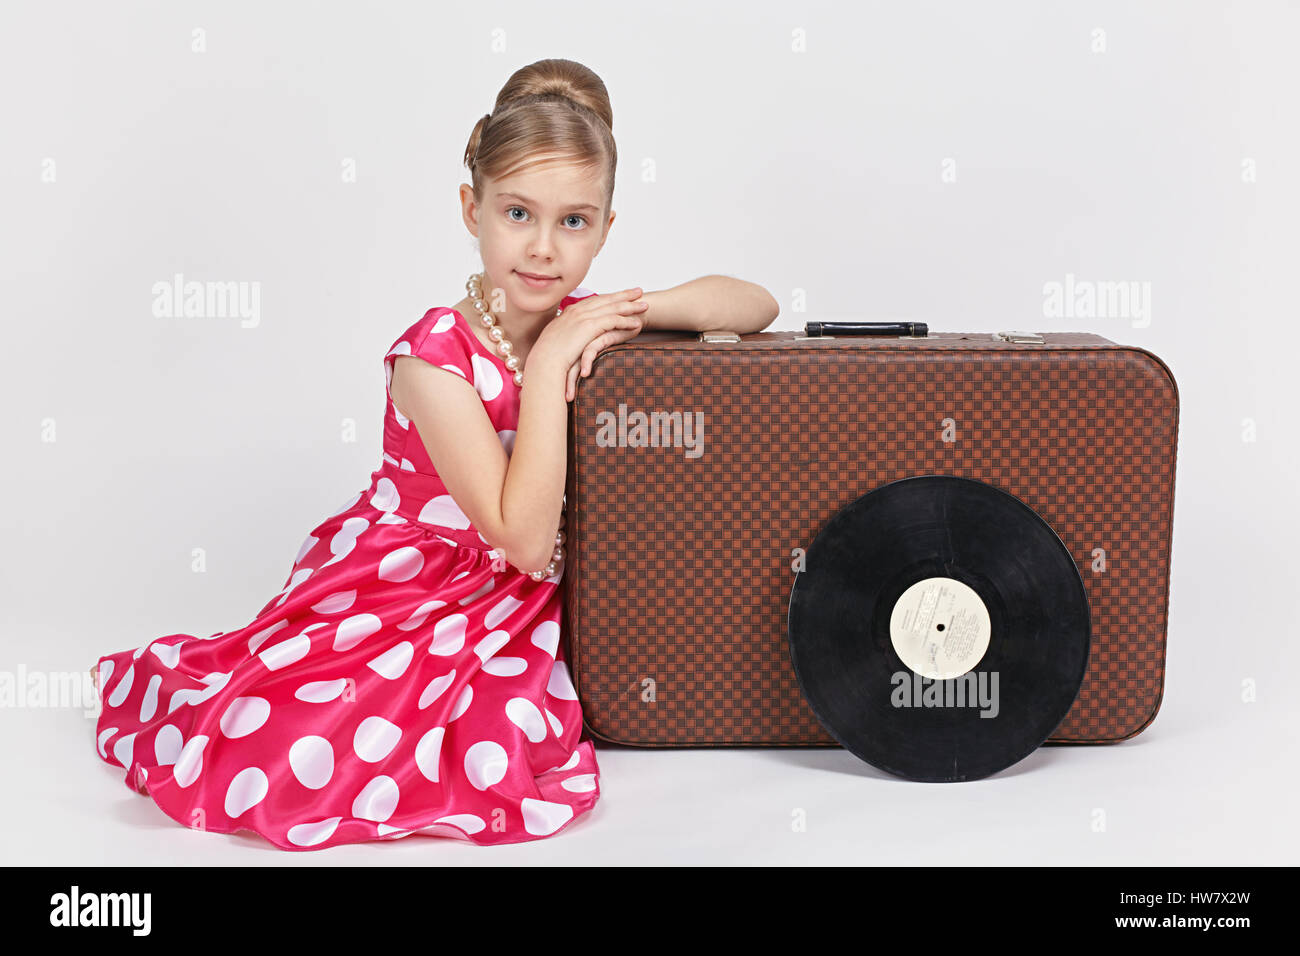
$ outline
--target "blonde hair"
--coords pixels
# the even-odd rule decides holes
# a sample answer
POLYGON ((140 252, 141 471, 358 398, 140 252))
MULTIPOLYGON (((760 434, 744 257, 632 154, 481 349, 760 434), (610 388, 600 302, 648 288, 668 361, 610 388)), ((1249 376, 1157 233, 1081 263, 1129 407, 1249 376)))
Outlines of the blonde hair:
POLYGON ((544 59, 516 70, 498 94, 492 112, 477 120, 466 147, 464 161, 470 172, 475 201, 483 202, 483 178, 501 179, 541 163, 561 159, 605 172, 605 220, 611 211, 617 156, 612 130, 612 110, 605 85, 591 69, 568 59, 544 59))

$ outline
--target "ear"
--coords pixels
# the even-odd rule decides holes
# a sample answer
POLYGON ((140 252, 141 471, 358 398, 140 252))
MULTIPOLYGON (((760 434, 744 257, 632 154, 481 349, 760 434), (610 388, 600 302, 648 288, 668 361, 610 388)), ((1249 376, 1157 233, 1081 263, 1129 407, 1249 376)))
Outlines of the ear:
POLYGON ((462 207, 462 216, 467 229, 474 237, 478 239, 478 223, 479 207, 474 198, 472 185, 463 183, 459 186, 459 197, 462 207))
POLYGON ((609 230, 616 216, 616 212, 611 210, 610 216, 605 226, 602 236, 593 256, 599 253, 603 247, 607 238, 608 238, 609 230))

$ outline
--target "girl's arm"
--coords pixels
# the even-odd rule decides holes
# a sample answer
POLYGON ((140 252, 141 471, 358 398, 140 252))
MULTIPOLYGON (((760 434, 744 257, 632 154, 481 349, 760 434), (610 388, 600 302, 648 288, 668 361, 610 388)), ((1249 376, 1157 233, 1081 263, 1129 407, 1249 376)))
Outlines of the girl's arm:
POLYGON ((644 330, 658 329, 700 331, 727 330, 744 334, 764 330, 779 313, 779 305, 773 296, 760 285, 723 275, 709 275, 660 291, 645 291, 642 296, 649 306, 642 314, 644 330))
POLYGON ((456 503, 491 546, 501 549, 507 560, 526 573, 543 568, 551 556, 558 527, 565 479, 567 422, 564 373, 538 354, 530 354, 520 402, 518 427, 513 453, 508 456, 474 386, 462 377, 411 355, 397 357, 389 391, 398 410, 414 424, 433 466, 456 503))

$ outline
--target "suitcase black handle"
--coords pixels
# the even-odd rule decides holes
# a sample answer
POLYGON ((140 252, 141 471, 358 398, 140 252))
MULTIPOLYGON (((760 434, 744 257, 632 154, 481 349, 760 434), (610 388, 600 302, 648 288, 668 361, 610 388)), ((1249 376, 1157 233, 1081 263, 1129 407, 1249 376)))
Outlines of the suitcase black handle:
POLYGON ((928 335, 928 325, 922 322, 902 322, 808 321, 805 327, 806 336, 837 335, 866 335, 924 337, 928 335))

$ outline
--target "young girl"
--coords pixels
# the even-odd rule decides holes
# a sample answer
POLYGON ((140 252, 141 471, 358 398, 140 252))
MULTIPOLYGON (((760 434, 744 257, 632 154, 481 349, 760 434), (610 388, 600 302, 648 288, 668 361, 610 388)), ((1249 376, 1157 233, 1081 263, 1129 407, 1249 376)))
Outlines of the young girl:
POLYGON ((601 296, 578 287, 609 233, 616 159, 610 103, 601 79, 577 62, 545 59, 515 72, 472 134, 465 155, 473 183, 459 187, 465 225, 478 240, 484 269, 466 283, 470 294, 452 307, 434 307, 399 337, 384 358, 387 387, 382 463, 365 488, 307 535, 283 588, 246 627, 205 638, 177 633, 101 658, 92 672, 103 696, 97 731, 98 754, 173 819, 192 828, 228 833, 249 828, 283 849, 300 850, 424 833, 495 845, 555 835, 592 808, 599 796, 598 767, 560 641, 567 402, 598 351, 649 328, 760 330, 777 314, 776 302, 761 286, 716 275, 644 296, 639 287, 601 296))

